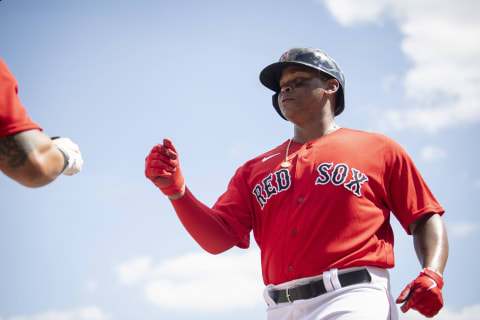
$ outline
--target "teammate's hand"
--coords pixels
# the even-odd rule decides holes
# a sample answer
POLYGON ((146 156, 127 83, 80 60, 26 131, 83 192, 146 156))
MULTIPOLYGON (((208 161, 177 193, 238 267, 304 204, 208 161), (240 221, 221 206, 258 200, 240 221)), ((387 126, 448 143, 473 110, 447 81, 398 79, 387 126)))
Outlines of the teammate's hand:
POLYGON ((443 299, 441 290, 443 286, 443 278, 441 274, 429 268, 424 268, 418 277, 405 288, 397 299, 395 303, 401 303, 405 302, 401 307, 402 312, 406 312, 410 309, 416 310, 427 317, 432 317, 436 315, 443 306, 443 299))
POLYGON ((84 162, 83 161, 78 145, 74 143, 68 138, 53 138, 52 142, 56 145, 56 146, 66 157, 67 163, 62 173, 65 175, 72 175, 77 173, 81 171, 84 162))
POLYGON ((181 172, 178 159, 178 155, 172 143, 169 139, 163 139, 163 145, 159 144, 155 145, 145 160, 145 176, 152 181, 165 195, 170 196, 184 192, 184 178, 181 172))

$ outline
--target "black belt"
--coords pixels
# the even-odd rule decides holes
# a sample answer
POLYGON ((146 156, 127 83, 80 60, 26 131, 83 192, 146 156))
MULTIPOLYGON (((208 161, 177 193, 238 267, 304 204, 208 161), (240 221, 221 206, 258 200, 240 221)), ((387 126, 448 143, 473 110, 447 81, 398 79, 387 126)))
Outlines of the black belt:
MULTIPOLYGON (((281 290, 272 290, 268 292, 270 297, 278 304, 287 302, 291 303, 296 300, 313 298, 318 296, 327 292, 322 279, 320 279, 309 283, 281 290)), ((355 284, 371 282, 371 277, 369 273, 366 269, 340 274, 338 274, 338 278, 341 285, 343 287, 355 284)))

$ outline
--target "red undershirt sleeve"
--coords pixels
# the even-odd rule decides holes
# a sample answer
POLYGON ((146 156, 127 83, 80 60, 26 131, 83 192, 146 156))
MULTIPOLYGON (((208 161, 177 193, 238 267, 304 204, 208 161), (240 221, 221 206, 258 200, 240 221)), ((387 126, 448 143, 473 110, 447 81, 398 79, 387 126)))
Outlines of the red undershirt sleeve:
POLYGON ((229 229, 228 225, 210 208, 202 203, 194 197, 187 187, 185 193, 180 199, 174 200, 170 200, 180 220, 185 228, 198 244, 209 253, 216 254, 223 252, 233 247, 239 240, 235 233, 229 229))

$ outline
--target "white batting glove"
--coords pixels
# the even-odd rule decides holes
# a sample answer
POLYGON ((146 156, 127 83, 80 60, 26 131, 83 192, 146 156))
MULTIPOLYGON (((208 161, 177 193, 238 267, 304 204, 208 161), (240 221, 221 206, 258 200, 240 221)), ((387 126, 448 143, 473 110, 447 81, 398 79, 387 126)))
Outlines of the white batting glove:
POLYGON ((84 162, 83 161, 78 145, 74 143, 68 138, 56 138, 52 140, 52 141, 61 152, 63 152, 66 157, 67 164, 62 173, 70 176, 75 174, 81 171, 84 162))

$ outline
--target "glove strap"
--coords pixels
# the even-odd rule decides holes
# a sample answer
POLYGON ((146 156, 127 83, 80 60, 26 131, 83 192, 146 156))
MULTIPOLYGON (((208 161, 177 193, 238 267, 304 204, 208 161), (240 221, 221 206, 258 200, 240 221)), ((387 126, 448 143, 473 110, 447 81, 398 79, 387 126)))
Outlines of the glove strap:
MULTIPOLYGON (((69 158, 66 152, 61 149, 61 148, 57 146, 59 145, 55 145, 60 152, 61 152, 64 159, 64 165, 60 173, 60 174, 63 173, 70 163, 69 158)), ((60 138, 60 136, 55 136, 51 137, 51 140, 55 140, 60 138)))
POLYGON ((442 289, 444 284, 443 277, 439 272, 431 268, 424 268, 421 273, 421 275, 423 275, 427 276, 432 279, 436 282, 438 287, 440 290, 442 289))
POLYGON ((63 155, 64 161, 64 165, 60 173, 63 173, 68 166, 70 162, 69 161, 67 154, 60 148, 57 147, 57 148, 61 153, 63 155))
POLYGON ((176 195, 176 194, 184 192, 185 188, 185 186, 183 180, 183 178, 180 185, 179 185, 176 183, 175 182, 171 185, 167 187, 161 188, 158 186, 157 186, 165 195, 170 196, 176 195))

